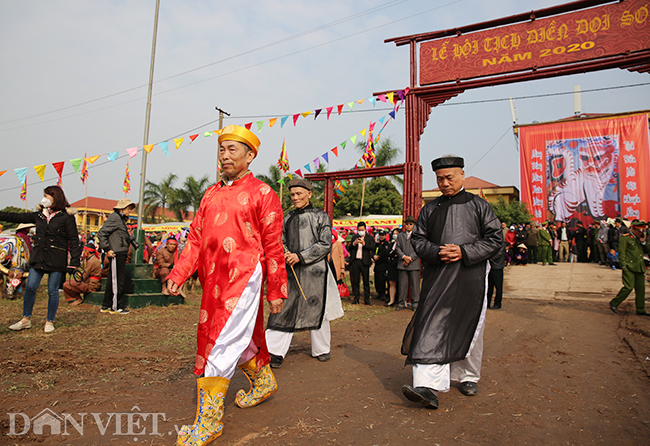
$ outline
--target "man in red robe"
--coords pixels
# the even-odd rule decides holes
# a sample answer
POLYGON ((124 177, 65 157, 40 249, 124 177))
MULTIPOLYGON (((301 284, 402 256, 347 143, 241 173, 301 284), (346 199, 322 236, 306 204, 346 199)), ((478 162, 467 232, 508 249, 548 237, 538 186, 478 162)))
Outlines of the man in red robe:
POLYGON ((223 171, 223 180, 207 190, 192 224, 185 248, 167 279, 167 288, 172 295, 178 295, 180 286, 197 270, 203 291, 197 336, 197 350, 195 374, 204 376, 197 380, 197 412, 194 424, 182 427, 178 436, 178 445, 204 445, 221 435, 223 427, 224 398, 235 369, 239 366, 251 383, 251 390, 247 393, 240 389, 234 402, 242 408, 255 406, 276 392, 277 384, 269 366, 269 355, 265 339, 262 292, 263 282, 267 281, 267 296, 272 314, 280 313, 288 293, 288 288, 282 241, 282 210, 279 198, 268 185, 255 178, 247 168, 256 156, 260 145, 259 139, 244 127, 230 125, 219 131, 219 158, 223 171))

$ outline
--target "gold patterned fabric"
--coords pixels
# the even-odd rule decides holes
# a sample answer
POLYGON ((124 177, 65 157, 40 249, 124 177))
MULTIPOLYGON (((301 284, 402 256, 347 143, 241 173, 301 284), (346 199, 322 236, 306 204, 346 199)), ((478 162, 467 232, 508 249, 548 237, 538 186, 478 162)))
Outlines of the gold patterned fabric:
POLYGON ((239 390, 236 395, 235 404, 241 408, 253 407, 259 404, 274 394, 277 390, 277 382, 268 364, 258 368, 257 355, 245 363, 239 366, 251 384, 251 388, 247 394, 243 389, 239 390))
POLYGON ((225 395, 229 386, 230 380, 219 377, 205 377, 197 379, 197 410, 195 420, 193 425, 183 425, 179 431, 177 441, 177 446, 198 446, 207 445, 222 434, 223 428, 222 420, 224 413, 224 401, 225 395))

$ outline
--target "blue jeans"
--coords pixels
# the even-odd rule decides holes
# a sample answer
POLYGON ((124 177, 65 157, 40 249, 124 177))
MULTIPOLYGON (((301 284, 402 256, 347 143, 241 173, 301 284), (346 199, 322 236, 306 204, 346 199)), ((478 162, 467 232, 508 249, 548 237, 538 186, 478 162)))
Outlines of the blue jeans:
POLYGON ((26 283, 23 301, 23 317, 28 318, 32 317, 32 312, 36 297, 36 291, 44 274, 48 273, 48 308, 47 321, 54 322, 59 302, 59 295, 58 290, 64 274, 63 272, 48 272, 41 269, 30 268, 29 274, 26 283))

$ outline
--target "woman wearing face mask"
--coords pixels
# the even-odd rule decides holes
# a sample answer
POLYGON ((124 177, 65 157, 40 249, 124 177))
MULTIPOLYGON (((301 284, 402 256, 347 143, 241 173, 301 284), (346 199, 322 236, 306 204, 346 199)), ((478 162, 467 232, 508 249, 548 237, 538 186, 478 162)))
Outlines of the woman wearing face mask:
POLYGON ((36 228, 30 260, 30 269, 25 288, 23 307, 23 318, 8 328, 16 331, 32 327, 31 318, 36 296, 36 291, 44 275, 48 273, 48 309, 44 332, 49 333, 54 331, 54 322, 59 302, 59 295, 58 290, 67 270, 73 271, 80 266, 81 249, 75 219, 69 210, 70 206, 62 189, 57 186, 49 186, 44 191, 44 197, 34 213, 18 213, 0 212, 0 220, 21 223, 33 223, 36 228), (70 266, 68 266, 68 251, 70 255, 70 266))

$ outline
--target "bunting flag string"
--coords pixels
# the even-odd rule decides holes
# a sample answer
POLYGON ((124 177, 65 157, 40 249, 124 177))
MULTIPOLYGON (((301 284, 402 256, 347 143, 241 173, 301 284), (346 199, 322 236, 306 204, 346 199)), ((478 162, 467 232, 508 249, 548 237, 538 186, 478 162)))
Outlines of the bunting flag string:
POLYGON ((24 168, 18 168, 14 169, 14 171, 16 174, 20 183, 24 183, 26 180, 27 169, 26 167, 24 168))
MULTIPOLYGON (((326 119, 329 120, 335 107, 339 116, 343 112, 343 108, 347 104, 351 112, 355 104, 361 105, 367 99, 375 108, 377 100, 393 104, 393 109, 388 115, 393 120, 409 92, 408 87, 403 90, 399 90, 389 93, 331 106, 280 117, 270 118, 268 124, 271 129, 280 118, 280 125, 282 129, 289 116, 293 117, 294 126, 296 126, 300 116, 307 117, 313 113, 315 121, 322 113, 324 109, 326 112, 326 119), (402 104, 398 104, 396 96, 398 97, 402 104)), ((79 174, 84 185, 88 177, 88 163, 92 164, 105 154, 96 155, 89 157, 85 153, 83 158, 76 158, 68 160, 77 174, 79 174)), ((62 176, 65 160, 57 163, 52 163, 58 175, 57 186, 62 184, 62 176)), ((383 116, 379 121, 383 126, 374 140, 370 136, 374 131, 370 128, 368 141, 373 142, 378 141, 382 131, 388 123, 383 116)), ((40 179, 44 182, 44 175, 46 168, 46 164, 33 166, 40 179)), ((170 140, 157 143, 166 156, 169 156, 169 148, 170 140)), ((329 165, 328 151, 312 162, 318 170, 321 157, 329 165)), ((24 176, 20 182, 22 187, 26 189, 26 176, 27 168, 16 168, 15 173, 24 172, 24 176)), ((125 149, 131 159, 137 156, 139 146, 125 149)), ((111 163, 119 158, 119 151, 111 151, 106 154, 111 163)), ((181 137, 173 139, 176 149, 179 149, 185 139, 181 137)), ((147 153, 151 153, 155 144, 148 144, 141 147, 147 153)), ((258 133, 263 129, 266 120, 256 121, 258 133)), ((285 173, 289 170, 285 144, 283 141, 283 152, 287 162, 285 173)), ((199 134, 188 135, 192 144, 199 134)), ((218 132, 208 131, 203 134, 207 137, 212 136, 218 132)), ((338 158, 338 146, 330 150, 338 158)), ((351 143, 356 144, 357 134, 350 138, 351 143)), ((251 129, 253 122, 243 124, 247 129, 251 129)), ((368 129, 363 129, 360 133, 364 139, 368 129)), ((343 141, 340 145, 342 149, 346 148, 347 141, 343 141)), ((311 172, 311 163, 305 165, 305 169, 311 172)), ((301 169, 294 172, 302 177, 301 169)), ((0 176, 7 172, 0 170, 0 176)))

